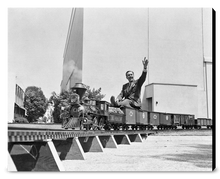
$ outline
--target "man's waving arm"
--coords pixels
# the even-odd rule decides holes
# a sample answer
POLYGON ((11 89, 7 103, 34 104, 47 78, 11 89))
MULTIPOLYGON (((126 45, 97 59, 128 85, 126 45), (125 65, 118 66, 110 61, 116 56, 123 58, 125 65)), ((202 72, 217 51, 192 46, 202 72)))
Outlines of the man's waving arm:
POLYGON ((138 80, 138 83, 142 85, 146 79, 147 72, 147 68, 149 61, 145 56, 143 61, 142 59, 143 67, 143 71, 141 76, 138 80))

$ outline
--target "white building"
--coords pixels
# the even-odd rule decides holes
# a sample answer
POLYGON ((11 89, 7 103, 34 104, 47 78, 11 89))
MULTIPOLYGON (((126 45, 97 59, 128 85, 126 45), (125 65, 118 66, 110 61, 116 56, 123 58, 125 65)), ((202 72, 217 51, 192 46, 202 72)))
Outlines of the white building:
POLYGON ((15 118, 20 117, 25 117, 26 113, 26 109, 24 107, 24 92, 22 88, 18 85, 19 83, 17 79, 16 78, 15 74, 11 73, 9 73, 8 78, 8 122, 10 123, 14 122, 15 118))
POLYGON ((155 111, 178 113, 194 114, 196 117, 207 118, 212 118, 212 33, 212 9, 197 9, 191 8, 189 9, 150 9, 149 31, 150 35, 149 42, 149 54, 151 62, 149 69, 149 83, 145 88, 143 100, 145 108, 155 111), (170 29, 168 30, 161 30, 159 29, 170 29), (162 33, 165 32, 169 31, 169 33, 162 33), (160 53, 158 56, 158 50, 160 53))
POLYGON ((102 87, 103 93, 107 93, 108 100, 111 95, 116 95, 120 92, 122 84, 127 82, 124 75, 126 71, 132 69, 135 73, 136 78, 141 72, 142 68, 141 61, 145 55, 150 60, 147 79, 142 88, 142 108, 148 110, 171 113, 192 114, 199 118, 212 118, 212 9, 206 8, 101 8, 95 8, 83 9, 73 9, 71 17, 64 55, 63 74, 61 85, 61 90, 67 90, 77 82, 82 82, 93 87, 102 87))

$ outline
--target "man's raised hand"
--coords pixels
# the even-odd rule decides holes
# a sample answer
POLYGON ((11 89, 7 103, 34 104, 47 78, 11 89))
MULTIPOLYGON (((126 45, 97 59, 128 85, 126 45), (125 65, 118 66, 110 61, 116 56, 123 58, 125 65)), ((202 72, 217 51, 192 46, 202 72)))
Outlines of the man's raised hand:
POLYGON ((143 61, 142 59, 142 61, 143 65, 146 70, 149 62, 149 61, 145 56, 143 61))

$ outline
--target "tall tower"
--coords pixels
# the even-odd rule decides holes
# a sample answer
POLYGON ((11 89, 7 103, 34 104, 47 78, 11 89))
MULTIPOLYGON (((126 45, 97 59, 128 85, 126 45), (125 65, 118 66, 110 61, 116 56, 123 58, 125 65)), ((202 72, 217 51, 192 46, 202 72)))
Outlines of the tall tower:
POLYGON ((73 87, 75 83, 82 82, 82 74, 83 44, 83 8, 74 8, 72 11, 70 21, 67 37, 66 42, 63 58, 63 75, 61 85, 61 91, 68 90, 72 87, 73 87))

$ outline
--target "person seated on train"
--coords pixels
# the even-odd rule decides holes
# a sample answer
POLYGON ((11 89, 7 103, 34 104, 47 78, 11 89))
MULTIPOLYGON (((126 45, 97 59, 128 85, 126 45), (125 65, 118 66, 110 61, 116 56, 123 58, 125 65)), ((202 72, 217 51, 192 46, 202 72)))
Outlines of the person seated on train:
POLYGON ((149 61, 145 56, 143 62, 142 60, 143 66, 143 71, 139 79, 135 80, 134 79, 134 72, 129 70, 125 74, 128 81, 128 83, 124 84, 120 93, 117 97, 115 100, 115 98, 113 95, 110 99, 111 103, 111 106, 116 107, 125 107, 123 106, 139 109, 141 108, 141 100, 140 98, 141 88, 146 79, 147 72, 147 68, 149 61))

